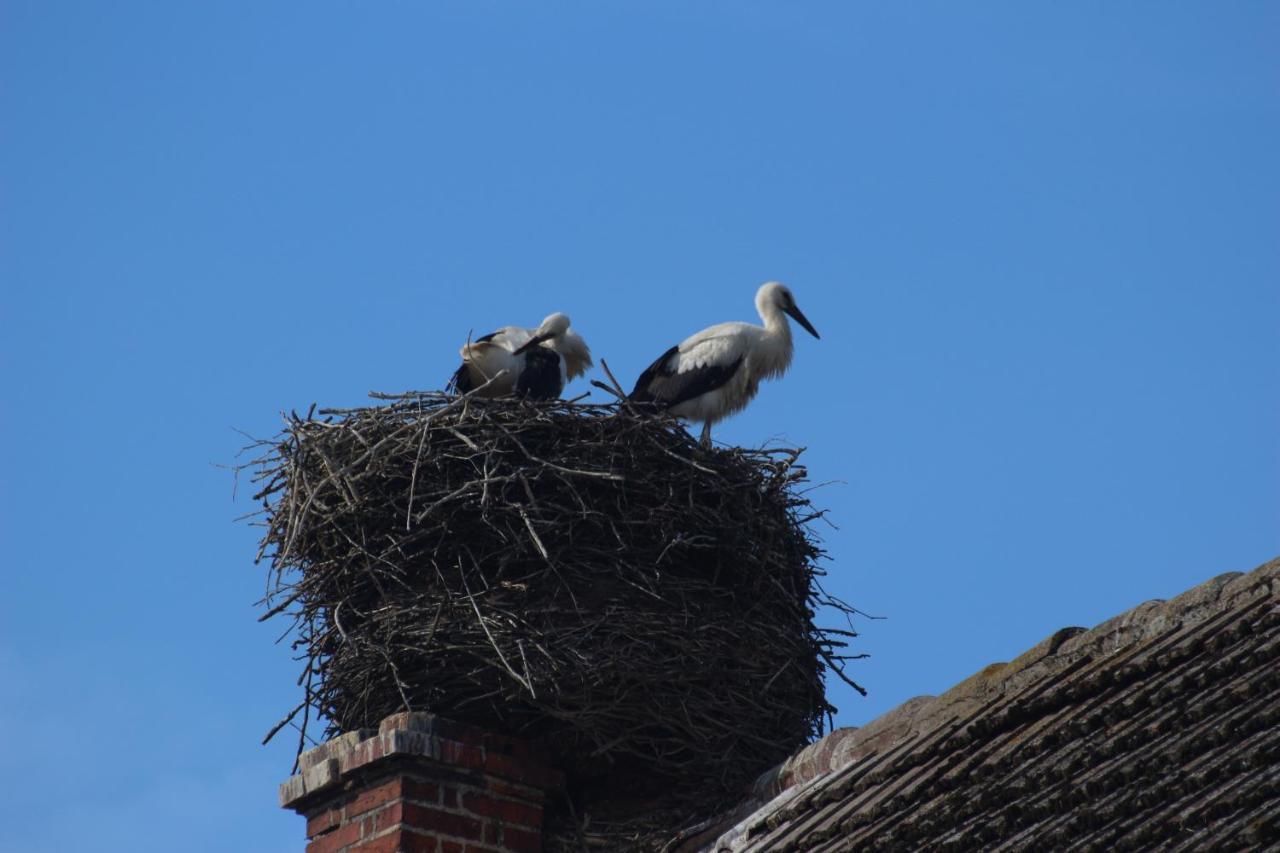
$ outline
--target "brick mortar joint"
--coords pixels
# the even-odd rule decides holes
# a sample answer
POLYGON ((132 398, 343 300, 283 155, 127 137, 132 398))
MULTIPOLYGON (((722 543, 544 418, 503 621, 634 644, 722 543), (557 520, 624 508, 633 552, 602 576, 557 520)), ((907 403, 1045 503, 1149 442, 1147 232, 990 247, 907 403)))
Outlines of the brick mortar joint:
MULTIPOLYGON (((299 772, 280 786, 279 799, 282 807, 303 810, 305 802, 322 793, 338 791, 353 776, 386 761, 412 759, 424 760, 442 769, 467 771, 482 775, 481 786, 493 779, 524 786, 545 796, 547 790, 562 787, 562 775, 527 754, 527 746, 513 738, 486 734, 477 729, 427 715, 398 714, 385 719, 378 730, 364 729, 346 733, 300 756, 299 772), (448 737, 449 733, 464 735, 465 740, 448 737)), ((492 792, 491 796, 510 797, 492 792)))
MULTIPOLYGON (((452 807, 436 802, 405 797, 394 799, 371 810, 350 816, 343 816, 340 822, 317 833, 312 839, 319 838, 343 827, 368 820, 376 826, 379 817, 399 804, 416 806, 479 822, 482 826, 489 825, 501 830, 514 829, 525 831, 538 831, 538 825, 495 815, 474 811, 462 805, 452 807)), ((421 832, 428 831, 402 820, 394 825, 378 831, 373 837, 380 837, 402 827, 421 832)), ((542 811, 540 807, 533 806, 518 800, 508 800, 512 802, 542 811)))
MULTIPOLYGON (((458 843, 464 846, 480 843, 474 838, 453 834, 439 829, 418 827, 408 823, 398 823, 366 835, 362 829, 360 835, 351 843, 357 845, 363 845, 384 837, 399 833, 406 833, 445 840, 458 843)), ((370 815, 363 815, 358 817, 350 823, 345 823, 310 838, 312 842, 322 839, 336 830, 355 824, 362 824, 368 819, 370 815)))

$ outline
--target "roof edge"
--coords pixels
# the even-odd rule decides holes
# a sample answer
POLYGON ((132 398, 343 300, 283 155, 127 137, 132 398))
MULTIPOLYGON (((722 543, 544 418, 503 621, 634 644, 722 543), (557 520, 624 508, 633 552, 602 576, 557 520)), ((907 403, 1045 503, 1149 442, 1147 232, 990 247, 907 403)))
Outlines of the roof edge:
POLYGON ((996 697, 1020 690, 1027 684, 1064 669, 1084 657, 1112 655, 1136 643, 1186 625, 1192 625, 1265 596, 1280 596, 1280 558, 1275 558, 1247 573, 1233 572, 1222 573, 1168 600, 1154 599, 1142 603, 1091 628, 1069 627, 1058 630, 1013 660, 991 664, 937 696, 916 696, 861 727, 839 728, 759 776, 744 802, 680 846, 684 850, 697 850, 715 842, 717 850, 747 832, 761 813, 771 813, 821 780, 863 758, 889 748, 907 738, 926 734, 957 716, 973 712, 996 697))

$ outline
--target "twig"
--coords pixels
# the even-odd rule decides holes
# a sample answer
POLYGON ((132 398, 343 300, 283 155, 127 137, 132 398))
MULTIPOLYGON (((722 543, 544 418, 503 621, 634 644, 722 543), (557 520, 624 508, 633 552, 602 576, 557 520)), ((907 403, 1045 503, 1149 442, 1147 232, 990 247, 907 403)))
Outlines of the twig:
POLYGON ((248 469, 262 509, 248 518, 265 530, 259 557, 269 562, 262 611, 285 624, 282 634, 298 657, 302 703, 268 734, 298 727, 302 750, 316 724, 329 736, 372 725, 401 708, 424 709, 551 745, 587 804, 638 781, 661 792, 641 813, 604 820, 594 806, 581 843, 614 849, 623 837, 669 840, 670 830, 711 812, 760 773, 824 731, 832 711, 823 679, 852 681, 856 609, 821 589, 823 546, 808 524, 824 520, 806 494, 807 476, 798 448, 732 449, 703 455, 675 417, 628 403, 608 369, 610 402, 521 401, 427 392, 372 394, 378 405, 286 415, 282 435, 259 443, 248 469))

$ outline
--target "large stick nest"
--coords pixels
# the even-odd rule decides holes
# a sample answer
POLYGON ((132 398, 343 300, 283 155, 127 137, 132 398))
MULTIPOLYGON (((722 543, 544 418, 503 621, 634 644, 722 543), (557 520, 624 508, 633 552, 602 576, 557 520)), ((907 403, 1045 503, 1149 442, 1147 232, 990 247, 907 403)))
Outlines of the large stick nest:
POLYGON ((800 490, 806 476, 795 449, 704 450, 671 418, 636 411, 629 406, 475 399, 424 393, 383 397, 383 406, 292 416, 255 462, 266 527, 261 554, 271 561, 266 614, 293 617, 293 645, 304 662, 301 729, 313 713, 326 722, 325 736, 373 725, 397 710, 425 710, 545 745, 578 792, 577 809, 618 816, 655 812, 659 801, 680 804, 688 818, 728 802, 760 773, 820 734, 831 712, 822 681, 827 670, 843 675, 847 629, 818 628, 813 620, 820 607, 853 612, 819 587, 821 549, 807 527, 818 515, 800 490))

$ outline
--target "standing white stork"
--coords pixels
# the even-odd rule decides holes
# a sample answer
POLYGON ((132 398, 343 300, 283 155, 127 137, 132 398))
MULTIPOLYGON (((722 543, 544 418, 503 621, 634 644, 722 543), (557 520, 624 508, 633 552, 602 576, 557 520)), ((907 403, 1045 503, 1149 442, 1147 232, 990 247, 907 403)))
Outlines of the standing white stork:
POLYGON ((640 375, 630 396, 631 400, 656 404, 683 418, 704 422, 701 438, 702 446, 710 446, 710 433, 712 424, 744 408, 757 392, 760 380, 783 375, 790 364, 793 352, 791 329, 783 314, 788 314, 816 338, 820 336, 797 306, 789 288, 778 282, 767 282, 756 291, 755 304, 764 327, 742 322, 727 322, 704 329, 668 350, 640 375))
POLYGON ((450 387, 458 393, 466 393, 482 386, 492 378, 496 377, 479 395, 487 397, 496 397, 514 393, 518 396, 534 399, 552 399, 560 395, 567 381, 581 375, 593 364, 590 352, 583 338, 570 328, 570 318, 562 313, 552 313, 536 329, 508 326, 465 344, 460 350, 462 364, 450 379, 450 387))

